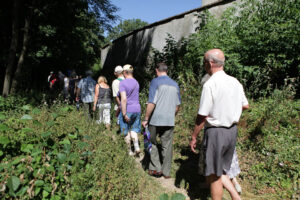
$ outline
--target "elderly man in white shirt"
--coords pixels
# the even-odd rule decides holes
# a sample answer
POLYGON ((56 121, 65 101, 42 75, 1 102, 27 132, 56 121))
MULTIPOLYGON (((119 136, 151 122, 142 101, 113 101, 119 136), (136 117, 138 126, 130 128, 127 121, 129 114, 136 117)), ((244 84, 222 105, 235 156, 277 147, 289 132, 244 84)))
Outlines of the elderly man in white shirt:
MULTIPOLYGON (((203 143, 202 144, 205 151, 204 155, 205 167, 204 175, 206 176, 207 181, 210 185, 211 195, 213 200, 218 199, 222 199, 223 191, 223 184, 226 189, 234 191, 234 187, 230 181, 231 180, 224 180, 228 176, 223 176, 230 167, 237 137, 237 125, 243 109, 248 109, 249 107, 243 88, 237 79, 228 75, 223 71, 224 67, 225 59, 224 53, 219 49, 213 49, 206 52, 204 56, 204 60, 203 64, 208 74, 212 77, 204 84, 201 95, 200 106, 192 135, 192 139, 190 143, 191 149, 194 153, 195 151, 197 137, 203 127, 205 127, 203 143)), ((240 199, 240 198, 237 192, 231 193, 232 199, 240 199)))
POLYGON ((123 70, 122 66, 116 66, 114 72, 114 76, 115 74, 116 78, 112 83, 112 89, 113 97, 115 101, 115 105, 114 109, 115 111, 115 115, 117 118, 117 123, 119 126, 119 121, 118 117, 120 112, 120 104, 121 104, 120 100, 117 95, 118 95, 120 82, 123 80, 124 80, 123 71, 123 70))

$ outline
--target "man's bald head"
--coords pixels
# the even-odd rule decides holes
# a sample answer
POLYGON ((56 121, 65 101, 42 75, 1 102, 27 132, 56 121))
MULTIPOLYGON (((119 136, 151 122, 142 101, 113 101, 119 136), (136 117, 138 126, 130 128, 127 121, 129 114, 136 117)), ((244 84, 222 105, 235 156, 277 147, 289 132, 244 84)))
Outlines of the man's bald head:
POLYGON ((216 67, 220 67, 224 66, 225 62, 225 57, 223 52, 219 49, 212 49, 208 51, 207 51, 204 56, 204 57, 206 61, 214 63, 216 67))

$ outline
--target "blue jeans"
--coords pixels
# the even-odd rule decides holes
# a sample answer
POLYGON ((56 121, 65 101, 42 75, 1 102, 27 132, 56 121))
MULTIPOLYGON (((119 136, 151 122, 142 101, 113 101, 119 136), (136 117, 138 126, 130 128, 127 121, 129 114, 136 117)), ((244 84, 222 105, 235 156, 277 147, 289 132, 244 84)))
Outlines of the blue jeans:
POLYGON ((120 112, 119 117, 120 124, 121 134, 122 135, 126 136, 127 135, 129 131, 133 131, 137 133, 140 133, 141 131, 141 122, 140 117, 141 119, 141 113, 128 113, 127 111, 126 115, 129 117, 130 121, 127 123, 124 119, 122 113, 123 112, 120 112))

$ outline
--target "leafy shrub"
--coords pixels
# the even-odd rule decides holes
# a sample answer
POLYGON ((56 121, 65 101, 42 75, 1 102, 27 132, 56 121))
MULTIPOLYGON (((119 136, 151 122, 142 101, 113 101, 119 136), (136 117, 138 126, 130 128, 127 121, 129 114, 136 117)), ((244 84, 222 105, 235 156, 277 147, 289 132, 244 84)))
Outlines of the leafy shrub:
POLYGON ((166 45, 161 52, 153 50, 152 62, 155 64, 161 61, 165 61, 170 67, 170 76, 177 80, 183 84, 190 81, 194 84, 194 80, 200 81, 205 72, 202 66, 204 53, 208 50, 214 48, 219 48, 224 51, 226 58, 225 70, 229 74, 237 78, 245 87, 247 92, 251 97, 258 98, 269 94, 276 88, 282 88, 287 80, 296 87, 297 93, 299 90, 299 76, 300 58, 298 53, 300 37, 298 33, 300 25, 299 16, 300 4, 295 0, 290 1, 282 0, 277 1, 257 0, 246 1, 244 0, 241 3, 227 9, 223 14, 221 18, 216 18, 208 12, 199 14, 199 26, 196 33, 185 39, 176 42, 170 34, 166 41, 166 45))
POLYGON ((3 112, 9 112, 16 109, 16 108, 20 108, 24 105, 26 104, 26 99, 24 97, 18 96, 9 96, 5 98, 1 96, 0 97, 0 110, 3 112))
POLYGON ((0 195, 2 199, 28 199, 32 198, 37 199, 115 199, 150 199, 160 191, 155 184, 153 184, 145 174, 137 170, 135 161, 127 155, 125 144, 122 138, 109 131, 105 131, 104 127, 88 123, 83 119, 83 113, 78 113, 74 107, 60 104, 54 104, 51 108, 43 107, 38 108, 27 105, 20 108, 16 108, 16 112, 9 114, 5 112, 0 113, 0 156, 1 160, 0 165, 0 195), (155 192, 148 194, 152 187, 156 187, 155 192))
POLYGON ((62 123, 61 119, 66 116, 71 108, 68 107, 62 108, 60 112, 46 113, 46 110, 41 110, 37 108, 33 109, 29 106, 23 106, 23 111, 19 110, 20 114, 6 118, 3 114, 3 122, 1 128, 1 152, 2 156, 1 167, 1 176, 0 176, 3 198, 13 197, 18 198, 25 196, 29 198, 45 198, 60 199, 68 189, 70 183, 68 179, 70 171, 75 163, 84 164, 82 155, 73 151, 73 147, 81 143, 78 129, 73 127, 68 130, 56 130, 62 123))
MULTIPOLYGON (((250 110, 244 112, 239 123, 239 132, 237 146, 237 151, 239 155, 239 161, 242 173, 238 176, 242 181, 241 185, 247 188, 249 193, 254 193, 258 199, 295 199, 299 189, 300 151, 299 147, 300 101, 293 98, 294 92, 287 88, 284 90, 275 90, 270 97, 265 97, 255 101, 250 100, 250 110)), ((176 124, 174 134, 174 156, 172 168, 172 173, 176 178, 177 184, 189 191, 190 197, 199 197, 203 195, 202 191, 199 188, 199 182, 204 181, 198 176, 197 167, 197 160, 198 156, 190 152, 189 143, 197 112, 201 92, 200 89, 188 89, 182 93, 182 103, 180 111, 176 119, 176 124)), ((198 141, 201 142, 201 135, 198 141)))
POLYGON ((252 166, 246 166, 249 167, 249 171, 245 171, 242 175, 247 177, 255 183, 257 188, 261 188, 261 192, 267 187, 273 188, 281 198, 292 198, 299 186, 297 181, 299 180, 300 163, 299 162, 300 149, 297 147, 300 141, 299 138, 299 126, 300 122, 299 117, 300 108, 299 100, 295 100, 291 99, 291 91, 287 90, 281 91, 275 90, 271 98, 263 99, 253 105, 250 111, 246 113, 242 120, 246 122, 247 126, 242 131, 244 139, 241 141, 241 148, 250 151, 255 151, 255 158, 248 157, 249 160, 253 160, 252 166))

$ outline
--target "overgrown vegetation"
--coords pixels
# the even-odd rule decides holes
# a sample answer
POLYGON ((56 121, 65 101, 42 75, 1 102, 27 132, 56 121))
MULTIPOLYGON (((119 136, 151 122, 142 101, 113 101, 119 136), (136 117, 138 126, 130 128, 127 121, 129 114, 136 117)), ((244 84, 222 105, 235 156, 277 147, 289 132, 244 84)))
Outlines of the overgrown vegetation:
POLYGON ((195 80, 199 81, 205 72, 201 66, 203 62, 203 55, 208 49, 219 48, 224 51, 226 58, 225 68, 227 73, 234 76, 244 85, 246 90, 251 97, 258 98, 269 94, 276 88, 281 88, 287 83, 295 87, 299 98, 299 74, 300 66, 299 47, 300 36, 299 32, 300 22, 300 4, 299 0, 290 0, 268 1, 253 0, 249 1, 244 1, 239 5, 230 8, 225 11, 221 18, 216 18, 208 12, 199 13, 199 25, 197 33, 176 43, 170 34, 162 53, 154 50, 153 55, 154 64, 162 60, 166 61, 170 68, 171 76, 176 79, 180 78, 183 84, 189 84, 189 82, 195 80))
MULTIPOLYGON (((205 199, 209 192, 200 188, 205 179, 197 175, 197 165, 198 155, 192 153, 188 146, 201 94, 200 81, 205 72, 201 66, 203 55, 210 48, 220 48, 226 53, 226 61, 225 71, 239 79, 247 93, 251 109, 243 113, 239 126, 239 134, 237 148, 242 172, 239 177, 242 182, 242 187, 248 190, 241 196, 247 199, 299 199, 300 184, 299 180, 300 168, 300 134, 299 67, 300 62, 299 51, 300 0, 283 0, 273 1, 248 0, 241 3, 242 10, 230 7, 219 20, 207 13, 199 15, 200 26, 197 33, 177 43, 170 35, 163 52, 153 51, 153 64, 163 60, 170 66, 169 75, 179 83, 181 89, 182 101, 181 109, 177 116, 174 140, 174 161, 172 171, 176 186, 186 188, 190 197, 194 199, 205 199)), ((147 175, 137 170, 134 160, 127 155, 126 148, 122 138, 115 134, 116 130, 106 131, 103 127, 85 122, 81 112, 77 112, 73 107, 62 104, 58 101, 52 106, 40 104, 44 97, 31 93, 30 97, 12 96, 5 98, 0 97, 0 194, 2 199, 32 199, 164 199, 169 198, 147 175)), ((147 87, 141 92, 141 104, 144 108, 147 97, 147 87)), ((150 71, 145 76, 145 81, 152 79, 153 75, 150 71)))
POLYGON ((62 104, 59 101, 49 109, 45 106, 39 107, 33 107, 26 104, 27 100, 23 99, 10 97, 9 99, 0 98, 0 105, 6 109, 1 110, 0 117, 1 124, 0 127, 0 193, 1 199, 9 199, 13 198, 22 199, 77 199, 152 199, 158 196, 163 191, 150 181, 147 175, 136 169, 136 163, 127 153, 124 141, 120 136, 116 135, 115 131, 105 131, 104 127, 86 122, 81 112, 77 112, 75 107, 62 104), (14 104, 9 106, 10 102, 14 104))
MULTIPOLYGON (((250 101, 251 109, 243 114, 239 124, 239 133, 237 145, 237 151, 239 155, 239 161, 242 172, 239 177, 243 188, 247 190, 242 196, 247 199, 255 198, 260 199, 298 199, 299 193, 300 151, 299 147, 300 137, 300 101, 293 98, 293 94, 290 90, 286 89, 282 91, 276 89, 270 97, 264 98, 254 101, 250 101), (252 196, 246 196, 252 193, 252 196)), ((174 160, 172 173, 176 180, 178 186, 186 188, 190 196, 196 199, 200 199, 209 193, 206 189, 201 189, 201 185, 205 182, 203 177, 199 176, 197 171, 198 161, 198 155, 193 154, 190 150, 188 146, 198 107, 201 90, 200 88, 196 91, 187 89, 183 95, 181 112, 179 114, 176 121, 174 141, 174 160)), ((199 145, 202 138, 199 138, 199 145)))
POLYGON ((208 49, 219 48, 225 52, 226 59, 225 72, 237 78, 244 85, 248 98, 253 100, 250 103, 251 110, 245 112, 241 119, 238 143, 238 150, 242 172, 240 176, 243 181, 243 185, 253 193, 256 198, 267 199, 294 199, 299 198, 300 151, 299 146, 299 115, 300 111, 299 92, 299 78, 300 56, 293 50, 299 48, 298 43, 300 41, 298 28, 300 24, 299 17, 299 1, 264 1, 252 0, 243 2, 238 6, 230 8, 218 19, 206 12, 199 15, 200 24, 197 33, 176 43, 170 34, 162 53, 154 50, 152 59, 153 63, 152 69, 157 62, 164 61, 170 66, 169 75, 179 82, 183 98, 181 111, 178 115, 174 141, 175 157, 173 174, 176 178, 176 183, 187 190, 196 199, 207 195, 207 191, 199 189, 199 183, 203 182, 203 177, 197 176, 197 156, 190 152, 188 144, 199 104, 199 100, 201 92, 200 81, 205 72, 201 65, 204 54, 208 49))

